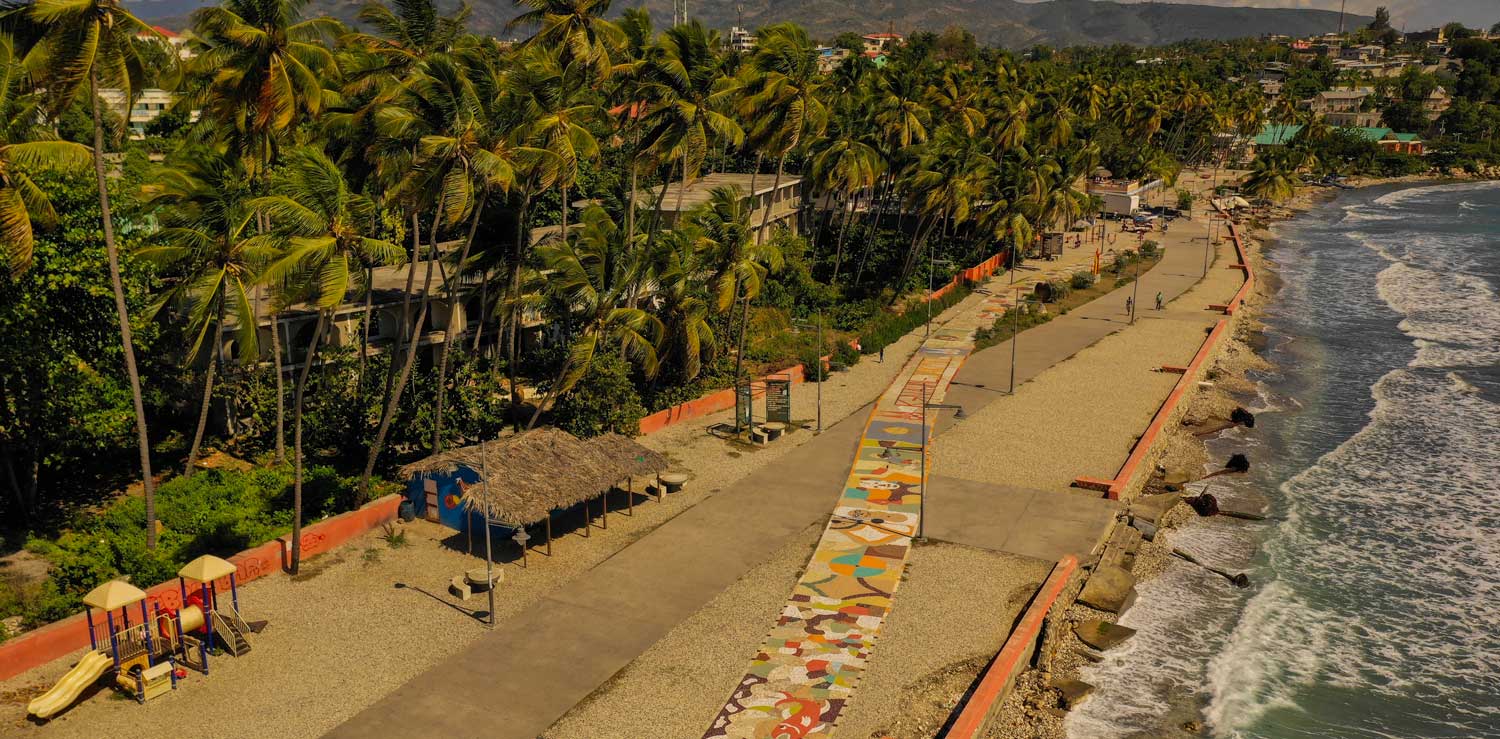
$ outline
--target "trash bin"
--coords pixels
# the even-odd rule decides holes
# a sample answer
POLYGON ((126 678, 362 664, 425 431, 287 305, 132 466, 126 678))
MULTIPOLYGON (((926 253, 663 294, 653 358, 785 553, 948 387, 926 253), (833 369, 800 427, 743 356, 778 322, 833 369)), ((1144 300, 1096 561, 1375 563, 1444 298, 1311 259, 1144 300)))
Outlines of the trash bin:
POLYGON ((411 522, 415 517, 415 510, 412 501, 408 500, 402 500, 398 507, 398 516, 402 522, 411 522))

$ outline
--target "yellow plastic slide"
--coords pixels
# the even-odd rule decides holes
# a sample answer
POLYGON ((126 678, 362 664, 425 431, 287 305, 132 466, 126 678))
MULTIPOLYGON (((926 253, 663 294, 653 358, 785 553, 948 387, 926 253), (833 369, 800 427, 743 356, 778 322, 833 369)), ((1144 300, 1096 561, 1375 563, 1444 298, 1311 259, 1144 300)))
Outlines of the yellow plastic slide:
POLYGON ((73 703, 82 691, 91 685, 113 666, 113 660, 103 652, 95 651, 88 654, 76 665, 48 692, 28 703, 28 712, 42 719, 47 719, 58 713, 73 703))

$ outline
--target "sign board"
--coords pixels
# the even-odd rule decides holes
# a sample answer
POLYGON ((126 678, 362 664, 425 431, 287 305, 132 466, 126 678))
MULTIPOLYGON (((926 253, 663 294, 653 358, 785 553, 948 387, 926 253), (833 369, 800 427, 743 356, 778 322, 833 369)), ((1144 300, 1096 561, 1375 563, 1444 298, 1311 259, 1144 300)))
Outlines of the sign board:
POLYGON ((735 415, 737 428, 749 428, 752 424, 752 386, 748 383, 736 387, 736 396, 735 415))
POLYGON ((766 421, 791 424, 791 381, 787 379, 768 379, 765 381, 766 387, 766 421))
POLYGON ((1048 232, 1043 236, 1042 245, 1042 255, 1045 257, 1057 257, 1062 256, 1064 243, 1064 234, 1060 232, 1048 232))

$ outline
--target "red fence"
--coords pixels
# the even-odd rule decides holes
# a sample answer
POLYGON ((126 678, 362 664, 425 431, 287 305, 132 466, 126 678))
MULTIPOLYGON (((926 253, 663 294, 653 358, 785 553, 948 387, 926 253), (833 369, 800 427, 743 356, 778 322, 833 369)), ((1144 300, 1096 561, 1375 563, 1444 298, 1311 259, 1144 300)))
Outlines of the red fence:
MULTIPOLYGON (((735 407, 735 391, 731 388, 714 392, 704 396, 652 414, 640 419, 640 434, 644 435, 654 433, 676 424, 735 407)), ((794 384, 805 382, 805 371, 802 363, 770 375, 752 383, 753 398, 764 394, 764 380, 768 378, 780 378, 789 376, 794 384)))
POLYGON ((924 300, 929 301, 939 299, 961 284, 968 284, 977 283, 996 273, 1005 262, 1007 251, 1002 251, 974 266, 960 271, 945 285, 928 294, 924 300))
MULTIPOLYGON (((81 613, 18 636, 0 644, 0 681, 34 668, 60 658, 89 644, 86 620, 81 613)), ((393 494, 371 502, 359 509, 335 516, 305 527, 302 533, 302 556, 306 559, 334 549, 348 541, 395 519, 402 496, 393 494)), ((241 552, 228 559, 237 567, 236 580, 239 585, 281 572, 289 565, 291 539, 287 536, 241 552)), ((179 585, 175 579, 146 588, 148 610, 153 611, 156 606, 177 608, 181 606, 179 585)), ((227 577, 217 585, 222 592, 227 592, 229 584, 227 577)), ((251 601, 247 610, 253 614, 255 605, 251 601)))

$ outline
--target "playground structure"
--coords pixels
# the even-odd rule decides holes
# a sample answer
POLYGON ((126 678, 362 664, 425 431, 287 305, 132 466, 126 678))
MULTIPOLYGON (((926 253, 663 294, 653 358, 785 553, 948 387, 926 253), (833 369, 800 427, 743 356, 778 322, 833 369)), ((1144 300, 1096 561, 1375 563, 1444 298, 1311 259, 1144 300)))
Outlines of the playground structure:
POLYGON ((147 593, 126 582, 114 579, 95 588, 83 597, 90 649, 49 691, 27 703, 28 714, 42 720, 49 719, 75 703, 83 693, 108 674, 115 688, 143 703, 175 689, 189 667, 207 676, 209 655, 217 647, 238 657, 249 651, 251 627, 239 616, 234 564, 206 554, 185 565, 178 573, 182 607, 178 610, 158 604, 148 610, 147 593), (216 581, 227 578, 230 585, 230 604, 219 603, 216 581), (131 611, 138 610, 139 617, 132 620, 131 611), (95 618, 96 609, 103 615, 102 621, 95 618))

